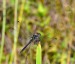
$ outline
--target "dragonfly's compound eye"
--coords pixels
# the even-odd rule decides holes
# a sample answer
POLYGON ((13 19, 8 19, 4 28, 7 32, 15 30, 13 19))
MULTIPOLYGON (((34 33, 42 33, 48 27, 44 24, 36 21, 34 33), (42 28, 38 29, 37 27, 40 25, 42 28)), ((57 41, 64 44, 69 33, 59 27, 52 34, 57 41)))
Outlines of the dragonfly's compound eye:
POLYGON ((34 43, 36 43, 40 41, 40 38, 41 34, 39 33, 37 33, 33 35, 34 41, 34 43))
POLYGON ((35 39, 40 38, 41 34, 39 33, 37 33, 33 35, 34 40, 35 39))

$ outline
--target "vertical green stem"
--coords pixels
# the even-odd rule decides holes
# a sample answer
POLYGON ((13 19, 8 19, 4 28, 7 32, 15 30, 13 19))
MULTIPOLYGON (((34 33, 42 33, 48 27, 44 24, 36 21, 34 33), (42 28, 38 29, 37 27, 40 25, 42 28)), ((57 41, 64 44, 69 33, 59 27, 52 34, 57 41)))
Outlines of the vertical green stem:
POLYGON ((15 6, 14 19, 14 51, 13 49, 14 55, 14 63, 17 64, 16 62, 17 58, 16 50, 17 42, 18 36, 17 38, 18 34, 17 30, 18 32, 17 27, 17 14, 18 4, 18 0, 15 0, 15 6))
POLYGON ((40 42, 37 47, 36 54, 36 64, 42 64, 42 55, 41 51, 42 53, 40 42))
POLYGON ((0 64, 3 64, 1 63, 2 59, 3 53, 4 42, 5 34, 5 30, 6 18, 6 0, 3 0, 3 18, 2 31, 2 38, 1 42, 0 55, 0 64))
POLYGON ((15 7, 14 12, 14 39, 13 50, 11 54, 11 56, 10 63, 8 64, 12 64, 13 59, 14 57, 14 64, 18 64, 16 63, 17 57, 16 51, 17 41, 18 36, 17 38, 18 34, 17 30, 18 32, 17 27, 17 14, 18 4, 18 0, 15 0, 15 5, 14 9, 15 7))

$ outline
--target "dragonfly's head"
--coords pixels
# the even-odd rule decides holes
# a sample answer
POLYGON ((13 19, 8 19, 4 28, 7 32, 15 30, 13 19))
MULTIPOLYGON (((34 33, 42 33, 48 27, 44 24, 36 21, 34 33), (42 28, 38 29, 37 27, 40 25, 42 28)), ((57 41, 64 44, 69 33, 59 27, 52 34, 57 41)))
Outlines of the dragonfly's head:
POLYGON ((40 41, 41 34, 39 33, 35 33, 32 38, 33 38, 34 43, 36 43, 40 41))

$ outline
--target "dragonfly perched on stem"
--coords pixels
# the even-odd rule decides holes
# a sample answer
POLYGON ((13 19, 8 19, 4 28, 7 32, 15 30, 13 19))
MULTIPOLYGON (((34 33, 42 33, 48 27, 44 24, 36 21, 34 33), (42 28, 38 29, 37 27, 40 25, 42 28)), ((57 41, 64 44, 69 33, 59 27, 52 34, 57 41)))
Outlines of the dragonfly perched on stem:
POLYGON ((29 42, 24 46, 20 52, 23 52, 26 48, 31 42, 37 43, 41 40, 40 39, 41 34, 40 33, 36 33, 34 34, 33 34, 29 42))

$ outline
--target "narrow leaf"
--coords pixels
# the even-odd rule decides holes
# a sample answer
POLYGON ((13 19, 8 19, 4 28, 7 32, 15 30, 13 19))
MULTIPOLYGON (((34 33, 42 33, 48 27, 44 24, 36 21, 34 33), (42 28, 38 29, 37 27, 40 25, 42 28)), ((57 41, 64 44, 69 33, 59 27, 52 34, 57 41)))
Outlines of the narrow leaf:
POLYGON ((42 64, 42 57, 41 59, 42 55, 41 50, 42 52, 41 47, 40 43, 39 43, 36 50, 36 64, 42 64))

